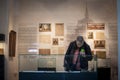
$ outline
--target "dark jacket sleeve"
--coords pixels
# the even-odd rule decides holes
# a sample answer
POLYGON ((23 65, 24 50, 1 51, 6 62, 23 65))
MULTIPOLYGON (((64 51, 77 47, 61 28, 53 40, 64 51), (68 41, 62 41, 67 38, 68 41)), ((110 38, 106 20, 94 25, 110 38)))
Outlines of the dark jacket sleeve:
POLYGON ((70 68, 70 55, 72 48, 72 41, 69 45, 64 58, 64 66, 68 71, 70 68))
POLYGON ((86 47, 87 59, 88 61, 92 60, 92 53, 89 45, 86 45, 86 47))

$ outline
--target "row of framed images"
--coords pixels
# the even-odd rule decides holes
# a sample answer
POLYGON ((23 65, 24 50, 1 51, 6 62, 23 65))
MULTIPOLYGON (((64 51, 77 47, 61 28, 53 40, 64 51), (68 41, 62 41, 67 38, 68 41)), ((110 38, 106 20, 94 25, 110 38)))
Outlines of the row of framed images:
POLYGON ((105 35, 103 31, 95 31, 97 32, 93 31, 89 31, 88 33, 87 31, 87 39, 105 39, 105 35))
MULTIPOLYGON (((87 32, 88 39, 96 39, 93 41, 94 45, 94 50, 97 49, 98 50, 99 48, 100 51, 99 51, 95 53, 99 54, 99 56, 103 56, 106 57, 103 55, 107 53, 105 52, 101 52, 101 49, 102 49, 102 50, 106 48, 106 43, 104 31, 105 29, 105 24, 101 23, 92 23, 87 25, 87 29, 88 33, 87 32), (99 29, 101 32, 98 31, 99 29), (97 31, 97 32, 95 32, 93 31, 97 31)), ((64 36, 64 23, 56 23, 55 26, 55 36, 64 36)), ((39 26, 39 32, 51 32, 52 30, 51 24, 49 23, 40 23, 39 26)), ((52 39, 52 45, 59 45, 59 41, 65 42, 64 41, 64 37, 63 39, 61 38, 63 40, 59 40, 59 38, 57 37, 53 38, 52 39)), ((51 52, 51 50, 49 49, 39 49, 39 54, 43 54, 41 53, 46 54, 50 54, 51 52)), ((45 43, 45 40, 41 40, 43 41, 40 40, 40 41, 41 43, 45 43)), ((42 35, 42 39, 45 39, 43 37, 42 35)), ((49 37, 50 39, 52 38, 50 37, 49 37)))
POLYGON ((95 41, 93 41, 94 43, 94 49, 105 49, 106 44, 105 46, 106 42, 106 40, 104 39, 106 39, 104 31, 105 29, 105 24, 103 23, 90 23, 92 24, 88 24, 87 27, 87 39, 89 40, 90 39, 95 41), (98 31, 99 30, 101 31, 98 31))
MULTIPOLYGON (((93 50, 92 52, 93 56, 95 52, 97 56, 97 57, 102 59, 106 59, 106 51, 99 51, 101 50, 95 51, 93 50)), ((39 49, 39 54, 44 55, 50 55, 52 53, 50 52, 54 52, 50 49, 39 49)), ((59 47, 57 53, 53 53, 56 54, 64 54, 64 48, 63 47, 59 47)))
MULTIPOLYGON (((58 36, 64 36, 64 23, 56 23, 55 26, 55 35, 58 36)), ((40 23, 39 26, 39 32, 51 32, 52 31, 52 27, 50 23, 40 23)))

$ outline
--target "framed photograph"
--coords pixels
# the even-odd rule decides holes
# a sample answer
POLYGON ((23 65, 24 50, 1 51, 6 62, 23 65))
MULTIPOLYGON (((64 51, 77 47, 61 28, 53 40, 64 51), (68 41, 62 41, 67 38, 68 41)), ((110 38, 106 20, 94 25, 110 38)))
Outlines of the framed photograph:
POLYGON ((94 48, 97 49, 105 49, 105 40, 95 40, 94 43, 94 48))
POLYGON ((87 30, 104 30, 105 28, 105 24, 103 23, 89 23, 87 26, 87 30))
POLYGON ((44 55, 50 55, 50 49, 39 49, 39 54, 44 55))
POLYGON ((40 23, 39 26, 39 32, 51 32, 51 24, 49 23, 40 23))
POLYGON ((58 42, 58 38, 53 38, 53 45, 58 45, 59 43, 58 42))
POLYGON ((96 51, 97 58, 104 59, 106 59, 106 51, 96 51))
POLYGON ((93 32, 88 32, 87 35, 88 39, 93 39, 93 32))
POLYGON ((64 23, 56 23, 55 26, 55 35, 58 36, 64 36, 64 23))

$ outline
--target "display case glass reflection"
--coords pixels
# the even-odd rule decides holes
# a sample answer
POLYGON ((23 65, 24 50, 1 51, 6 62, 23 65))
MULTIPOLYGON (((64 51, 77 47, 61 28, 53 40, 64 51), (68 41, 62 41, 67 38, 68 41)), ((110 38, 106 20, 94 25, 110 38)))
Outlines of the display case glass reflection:
MULTIPOLYGON (((62 54, 56 55, 57 54, 53 55, 41 55, 35 54, 37 55, 30 54, 32 55, 28 54, 20 54, 19 57, 19 70, 20 72, 27 71, 40 71, 44 72, 48 71, 61 72, 66 72, 63 65, 64 65, 64 59, 65 55, 62 54)), ((96 57, 93 56, 93 58, 90 62, 89 60, 88 71, 91 72, 96 72, 97 65, 97 61, 96 57)))
POLYGON ((39 59, 38 63, 39 61, 38 66, 38 71, 56 71, 56 59, 54 58, 46 57, 43 57, 39 58, 39 59))

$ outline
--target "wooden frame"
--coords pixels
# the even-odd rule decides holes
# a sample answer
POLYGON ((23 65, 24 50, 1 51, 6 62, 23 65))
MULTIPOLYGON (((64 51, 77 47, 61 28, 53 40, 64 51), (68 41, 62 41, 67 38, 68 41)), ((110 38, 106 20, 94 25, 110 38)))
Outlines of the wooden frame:
POLYGON ((11 57, 15 57, 16 49, 16 32, 12 30, 11 32, 10 30, 9 37, 9 56, 11 57))

